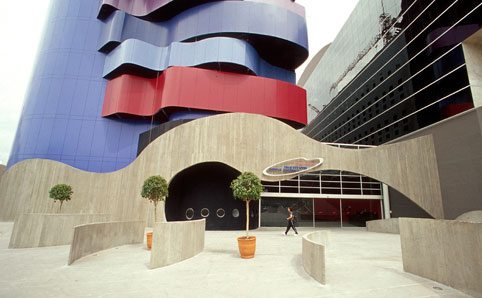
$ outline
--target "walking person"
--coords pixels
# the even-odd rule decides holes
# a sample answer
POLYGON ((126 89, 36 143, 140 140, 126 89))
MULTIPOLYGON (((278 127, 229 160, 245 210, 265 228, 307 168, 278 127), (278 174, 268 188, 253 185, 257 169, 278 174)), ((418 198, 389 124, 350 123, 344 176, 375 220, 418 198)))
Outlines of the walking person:
POLYGON ((290 207, 287 208, 289 215, 286 219, 288 222, 286 230, 284 234, 287 235, 288 232, 291 227, 294 230, 295 234, 295 236, 299 234, 298 233, 295 227, 296 220, 294 215, 290 207))

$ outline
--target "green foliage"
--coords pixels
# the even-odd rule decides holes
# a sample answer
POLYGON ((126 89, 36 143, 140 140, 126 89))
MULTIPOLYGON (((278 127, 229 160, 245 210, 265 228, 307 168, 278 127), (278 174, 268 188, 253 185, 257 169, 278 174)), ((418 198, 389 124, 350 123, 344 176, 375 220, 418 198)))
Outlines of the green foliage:
POLYGON ((70 185, 62 184, 57 184, 50 189, 49 193, 49 197, 54 199, 54 201, 58 200, 62 202, 71 200, 71 197, 73 193, 72 188, 70 185))
POLYGON ((259 200, 261 192, 263 191, 263 187, 260 180, 254 173, 250 172, 245 172, 232 181, 230 187, 233 191, 233 195, 236 199, 240 199, 244 201, 249 200, 259 200))
POLYGON ((160 201, 164 200, 168 195, 168 184, 165 179, 158 175, 159 176, 152 176, 146 179, 142 188, 141 196, 148 199, 156 204, 160 201))

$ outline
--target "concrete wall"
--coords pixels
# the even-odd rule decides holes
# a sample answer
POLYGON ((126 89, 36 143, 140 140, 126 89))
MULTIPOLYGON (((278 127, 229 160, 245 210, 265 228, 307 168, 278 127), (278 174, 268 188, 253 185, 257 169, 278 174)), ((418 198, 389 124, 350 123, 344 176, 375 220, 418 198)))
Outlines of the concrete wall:
POLYGON ((464 292, 474 297, 482 297, 482 284, 481 280, 482 274, 482 224, 456 221, 422 219, 400 218, 400 232, 404 270, 439 282, 464 292))
POLYGON ((177 174, 188 167, 205 162, 217 161, 228 165, 241 172, 250 171, 265 180, 289 179, 293 177, 276 178, 264 177, 262 173, 264 169, 278 162, 298 157, 314 158, 323 157, 325 163, 313 170, 342 170, 362 174, 383 182, 400 191, 436 218, 444 218, 442 205, 437 163, 432 138, 428 136, 394 144, 359 150, 338 148, 312 140, 291 127, 277 120, 260 115, 236 113, 229 113, 195 120, 170 130, 151 143, 133 163, 119 171, 108 173, 95 173, 85 172, 55 161, 35 159, 19 162, 7 170, 0 181, 0 221, 11 221, 20 213, 52 213, 56 211, 57 206, 48 196, 49 189, 58 182, 72 185, 74 193, 72 199, 62 208, 65 213, 103 213, 112 214, 115 221, 133 221, 142 220, 152 222, 152 215, 148 201, 140 196, 143 181, 151 175, 160 175, 169 181, 177 174))
POLYGON ((15 220, 9 245, 9 248, 26 248, 50 246, 61 245, 68 245, 72 243, 74 231, 74 227, 82 224, 96 222, 102 222, 109 221, 111 216, 107 214, 22 214, 15 220))
POLYGON ((477 223, 482 223, 482 210, 475 210, 463 214, 457 217, 456 220, 461 221, 477 223))
POLYGON ((130 222, 108 222, 87 224, 74 227, 74 233, 69 256, 68 264, 70 265, 77 260, 85 256, 96 252, 102 250, 122 245, 129 244, 142 243, 144 238, 145 222, 143 221, 134 221, 130 222))
POLYGON ((476 108, 420 130, 397 140, 398 141, 404 141, 425 136, 432 136, 433 138, 436 154, 437 166, 439 173, 445 219, 453 219, 462 214, 470 211, 479 209, 482 204, 482 184, 480 180, 482 168, 482 108, 476 108))
POLYGON ((482 28, 480 30, 465 40, 462 44, 466 63, 467 71, 471 88, 472 95, 475 107, 482 107, 482 28))
POLYGON ((6 167, 5 165, 1 164, 0 165, 0 182, 2 177, 2 176, 5 171, 6 167))
POLYGON ((185 260, 194 256, 201 252, 204 248, 205 230, 205 219, 199 220, 175 222, 155 222, 153 228, 153 235, 151 251, 150 268, 153 269, 173 264, 185 260))
POLYGON ((401 233, 399 231, 399 219, 397 218, 392 218, 388 219, 377 220, 367 221, 366 223, 366 227, 369 232, 388 233, 397 234, 401 233))
POLYGON ((306 272, 316 280, 322 284, 326 284, 326 278, 325 253, 325 249, 329 244, 329 240, 330 236, 329 231, 317 231, 304 235, 302 239, 302 254, 303 266, 306 272))

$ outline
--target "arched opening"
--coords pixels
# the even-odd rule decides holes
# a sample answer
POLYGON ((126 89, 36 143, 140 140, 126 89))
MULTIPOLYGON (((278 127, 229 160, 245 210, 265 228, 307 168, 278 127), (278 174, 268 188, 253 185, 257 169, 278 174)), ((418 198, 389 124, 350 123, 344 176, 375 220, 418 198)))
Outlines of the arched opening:
MULTIPOLYGON (((240 173, 235 169, 222 163, 214 162, 207 162, 192 166, 182 171, 175 176, 170 183, 169 188, 169 197, 167 198, 165 207, 166 213, 166 219, 169 221, 178 221, 193 220, 206 218, 206 230, 241 230, 245 229, 246 221, 245 202, 233 198, 230 186, 231 181, 237 177, 240 173)), ((259 206, 257 202, 250 202, 250 229, 258 228, 258 214, 259 206)))

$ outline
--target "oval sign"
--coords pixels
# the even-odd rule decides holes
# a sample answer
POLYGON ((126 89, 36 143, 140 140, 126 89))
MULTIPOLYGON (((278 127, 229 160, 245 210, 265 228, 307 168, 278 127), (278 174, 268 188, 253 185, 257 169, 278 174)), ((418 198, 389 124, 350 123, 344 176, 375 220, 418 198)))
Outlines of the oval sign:
POLYGON ((308 172, 322 164, 324 159, 320 158, 309 159, 302 157, 290 159, 275 164, 263 170, 263 174, 267 176, 276 177, 286 176, 295 174, 299 174, 304 172, 308 172))

